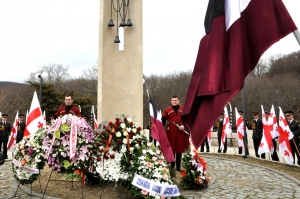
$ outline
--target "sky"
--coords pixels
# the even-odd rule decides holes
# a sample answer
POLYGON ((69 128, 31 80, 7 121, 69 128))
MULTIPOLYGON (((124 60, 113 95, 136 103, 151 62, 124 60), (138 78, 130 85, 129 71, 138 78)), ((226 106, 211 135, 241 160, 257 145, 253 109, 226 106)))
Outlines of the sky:
MULTIPOLYGON (((11 0, 7 1, 1 0, 0 5, 0 66, 2 71, 0 81, 23 82, 28 78, 31 72, 37 72, 42 66, 57 63, 69 68, 68 72, 74 77, 80 76, 82 72, 98 62, 98 44, 100 0, 11 0)), ((208 0, 143 0, 143 70, 145 75, 164 75, 175 72, 193 70, 198 49, 208 0)), ((261 58, 265 58, 277 54, 286 54, 300 50, 300 47, 294 36, 290 34, 269 48, 261 58)), ((300 5, 300 0, 283 0, 296 25, 300 28, 300 13, 297 9, 300 5)))

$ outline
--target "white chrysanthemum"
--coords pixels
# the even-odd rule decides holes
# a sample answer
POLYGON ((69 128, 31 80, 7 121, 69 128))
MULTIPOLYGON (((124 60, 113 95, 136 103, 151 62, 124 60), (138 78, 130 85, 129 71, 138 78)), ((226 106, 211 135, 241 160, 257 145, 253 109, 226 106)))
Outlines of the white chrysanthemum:
POLYGON ((125 136, 129 135, 128 134, 127 131, 124 131, 123 134, 125 136))
POLYGON ((125 123, 121 123, 120 125, 122 129, 123 127, 123 130, 126 126, 125 123))
POLYGON ((121 137, 123 135, 119 132, 117 132, 116 135, 116 137, 121 137))

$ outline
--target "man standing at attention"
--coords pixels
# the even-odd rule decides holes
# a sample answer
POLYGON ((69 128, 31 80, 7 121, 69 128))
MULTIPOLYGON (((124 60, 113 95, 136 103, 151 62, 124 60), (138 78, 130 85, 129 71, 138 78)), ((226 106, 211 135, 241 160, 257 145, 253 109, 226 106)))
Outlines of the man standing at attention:
MULTIPOLYGON (((167 136, 175 157, 176 161, 176 167, 177 171, 181 171, 181 163, 182 153, 189 148, 189 136, 188 134, 184 132, 185 128, 182 121, 181 116, 182 116, 183 106, 178 105, 180 102, 178 96, 174 95, 171 100, 171 102, 172 106, 169 107, 164 110, 162 117, 162 122, 164 126, 168 120, 168 124, 166 132, 167 136)), ((175 162, 171 162, 171 168, 175 168, 175 162)))
POLYGON ((78 108, 72 105, 73 101, 72 97, 69 95, 67 96, 65 96, 65 106, 59 107, 56 113, 55 114, 56 119, 57 117, 67 115, 65 114, 70 114, 75 115, 79 117, 81 117, 82 116, 78 108))
POLYGON ((296 155, 298 160, 297 164, 300 165, 300 156, 299 152, 300 150, 299 143, 300 127, 300 123, 296 120, 294 118, 294 112, 292 111, 288 111, 284 112, 286 115, 287 121, 289 125, 289 127, 291 131, 294 135, 293 139, 290 140, 290 147, 291 145, 292 154, 294 159, 294 163, 296 164, 295 157, 295 153, 296 155))
POLYGON ((20 142, 23 138, 25 129, 25 127, 24 114, 19 114, 18 122, 17 137, 16 143, 20 142))
POLYGON ((10 135, 11 131, 11 126, 9 122, 7 120, 8 114, 2 114, 2 121, 0 117, 0 152, 3 144, 3 154, 5 159, 9 158, 8 157, 7 152, 7 147, 8 139, 10 135))
MULTIPOLYGON (((221 149, 220 146, 221 148, 222 137, 223 125, 224 115, 224 111, 222 111, 219 115, 218 119, 215 124, 214 129, 216 128, 217 129, 218 145, 218 153, 221 153, 221 149)), ((223 152, 224 153, 226 153, 227 149, 227 139, 225 139, 224 147, 223 152)))
MULTIPOLYGON (((251 129, 253 130, 253 134, 252 136, 254 148, 256 157, 259 157, 258 151, 259 147, 260 144, 262 139, 263 133, 263 126, 262 121, 259 117, 259 116, 258 112, 253 112, 253 120, 251 122, 250 130, 251 129)), ((261 158, 264 159, 265 159, 265 153, 263 153, 262 155, 261 153, 261 158)))

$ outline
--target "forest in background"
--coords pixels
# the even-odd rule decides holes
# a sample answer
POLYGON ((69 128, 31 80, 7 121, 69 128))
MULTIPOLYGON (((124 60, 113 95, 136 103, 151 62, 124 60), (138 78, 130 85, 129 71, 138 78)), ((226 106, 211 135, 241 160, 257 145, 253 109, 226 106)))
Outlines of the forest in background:
MULTIPOLYGON (((50 64, 41 67, 39 71, 32 72, 24 84, 5 82, 0 82, 0 112, 9 114, 9 121, 13 121, 17 111, 24 113, 29 110, 33 93, 36 89, 38 96, 40 83, 35 80, 35 74, 40 73, 43 71, 47 73, 49 78, 43 84, 43 93, 42 110, 46 110, 46 115, 48 120, 52 116, 58 107, 64 104, 64 97, 68 92, 74 97, 74 105, 80 105, 84 116, 89 117, 91 110, 91 106, 94 105, 97 111, 97 93, 98 67, 95 65, 83 71, 79 78, 71 78, 68 72, 68 68, 58 64, 50 64)), ((300 98, 300 90, 298 87, 300 84, 300 51, 286 55, 278 55, 260 60, 254 70, 246 77, 244 87, 246 111, 245 117, 249 120, 252 119, 252 112, 255 111, 261 113, 261 105, 264 105, 264 110, 269 111, 274 104, 277 117, 279 105, 283 111, 291 110, 295 112, 295 118, 300 120, 300 98)), ((148 90, 159 110, 163 110, 170 105, 170 100, 173 95, 178 95, 183 106, 189 85, 192 71, 186 71, 184 72, 175 72, 164 75, 155 75, 145 76, 143 103, 144 104, 143 121, 143 126, 146 127, 149 120, 149 101, 147 91, 148 90)), ((240 92, 229 102, 232 105, 233 117, 234 122, 234 109, 236 106, 238 110, 243 110, 242 103, 242 92, 240 92)))

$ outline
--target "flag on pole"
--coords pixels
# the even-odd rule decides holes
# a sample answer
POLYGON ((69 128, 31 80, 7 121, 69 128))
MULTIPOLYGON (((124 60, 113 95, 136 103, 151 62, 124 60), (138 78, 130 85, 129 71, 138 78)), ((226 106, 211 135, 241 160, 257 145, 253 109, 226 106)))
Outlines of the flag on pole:
POLYGON ((263 133, 261 141, 259 146, 258 153, 260 155, 264 153, 270 152, 272 155, 274 151, 274 147, 272 141, 272 137, 271 132, 273 129, 273 118, 271 118, 271 113, 268 119, 266 117, 264 109, 262 105, 261 104, 262 112, 262 117, 263 133))
POLYGON ((208 5, 204 23, 204 30, 201 39, 194 69, 185 102, 182 118, 190 130, 196 149, 200 146, 217 117, 227 102, 243 88, 245 77, 253 70, 261 56, 270 46, 293 31, 297 28, 281 0, 230 0, 210 0, 208 5))
MULTIPOLYGON (((237 108, 235 106, 235 111, 236 125, 237 133, 238 143, 239 149, 240 147, 243 151, 245 149, 244 146, 244 122, 243 117, 239 115, 237 108)), ((248 129, 247 128, 246 126, 246 133, 248 129)))
POLYGON ((232 130, 228 114, 227 108, 225 105, 224 109, 224 113, 223 126, 221 140, 220 150, 222 150, 224 148, 225 142, 227 138, 228 135, 232 133, 232 130))
POLYGON ((279 140, 279 152, 280 154, 285 160, 287 162, 290 164, 293 164, 294 160, 289 140, 293 139, 294 136, 290 129, 288 124, 282 111, 281 107, 279 107, 279 126, 278 130, 279 136, 278 142, 279 140))
POLYGON ((208 145, 211 146, 211 141, 213 129, 213 125, 208 133, 207 138, 208 145))
POLYGON ((44 120, 40 106, 36 92, 35 90, 33 97, 30 108, 29 113, 27 113, 26 123, 26 127, 24 132, 24 136, 34 135, 40 128, 43 128, 44 120))
POLYGON ((13 125, 11 132, 11 135, 8 142, 7 149, 12 150, 14 149, 14 145, 16 144, 17 135, 18 127, 18 111, 17 111, 15 119, 13 125))
POLYGON ((148 97, 150 98, 149 105, 150 115, 152 124, 151 129, 151 136, 160 143, 160 147, 163 154, 167 162, 175 162, 175 160, 173 152, 167 136, 163 125, 161 120, 162 114, 161 116, 161 111, 158 111, 156 106, 151 96, 148 97))
POLYGON ((97 130, 98 128, 98 124, 95 113, 94 108, 94 106, 92 106, 92 109, 93 121, 94 130, 97 130))
POLYGON ((44 109, 43 114, 43 120, 44 118, 43 123, 43 128, 47 127, 46 126, 46 113, 44 109))

